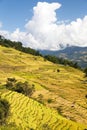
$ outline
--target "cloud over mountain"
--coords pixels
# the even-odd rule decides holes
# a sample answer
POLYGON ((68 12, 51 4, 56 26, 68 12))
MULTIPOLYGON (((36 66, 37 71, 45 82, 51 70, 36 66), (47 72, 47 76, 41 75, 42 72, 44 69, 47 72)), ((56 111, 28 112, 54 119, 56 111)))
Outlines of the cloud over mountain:
POLYGON ((87 46, 87 16, 83 16, 85 17, 83 19, 79 18, 76 19, 76 20, 69 23, 63 22, 63 21, 61 22, 59 21, 57 16, 56 15, 56 10, 60 8, 62 4, 56 3, 38 2, 36 6, 33 9, 33 15, 31 19, 31 20, 28 21, 25 26, 26 31, 23 32, 18 28, 14 31, 11 33, 7 31, 3 30, 0 30, 0 33, 9 38, 12 40, 20 41, 23 42, 24 46, 28 46, 37 49, 48 49, 53 50, 60 49, 60 45, 61 43, 64 48, 65 46, 66 48, 67 44, 77 46, 87 46))

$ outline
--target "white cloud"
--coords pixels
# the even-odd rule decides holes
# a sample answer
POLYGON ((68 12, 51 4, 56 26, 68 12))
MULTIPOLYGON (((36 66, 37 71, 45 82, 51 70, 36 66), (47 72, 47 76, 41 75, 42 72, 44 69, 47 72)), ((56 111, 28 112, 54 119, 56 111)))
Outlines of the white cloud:
POLYGON ((39 2, 36 7, 33 8, 34 16, 32 18, 25 26, 28 32, 30 32, 34 38, 37 42, 37 44, 36 49, 38 45, 39 48, 46 49, 55 48, 55 43, 54 45, 55 41, 54 43, 55 37, 56 39, 54 32, 57 30, 55 30, 57 26, 56 24, 57 20, 56 14, 55 10, 59 8, 60 8, 61 5, 58 3, 52 3, 50 4, 46 2, 40 3, 42 2, 39 2))
POLYGON ((85 16, 82 20, 81 18, 77 18, 76 20, 69 23, 69 20, 61 21, 59 21, 56 15, 56 10, 60 8, 62 4, 56 3, 38 2, 36 7, 33 8, 33 15, 32 19, 27 22, 25 26, 26 30, 25 32, 20 31, 20 30, 18 27, 14 32, 10 33, 9 31, 2 30, 1 29, 0 34, 2 34, 8 38, 9 38, 12 40, 19 41, 23 42, 24 46, 28 46, 37 49, 52 49, 57 50, 55 49, 60 49, 60 44, 62 44, 62 46, 66 47, 67 44, 71 45, 82 46, 87 46, 87 16, 85 16))
POLYGON ((1 28, 3 24, 2 23, 1 21, 0 23, 0 28, 1 28))

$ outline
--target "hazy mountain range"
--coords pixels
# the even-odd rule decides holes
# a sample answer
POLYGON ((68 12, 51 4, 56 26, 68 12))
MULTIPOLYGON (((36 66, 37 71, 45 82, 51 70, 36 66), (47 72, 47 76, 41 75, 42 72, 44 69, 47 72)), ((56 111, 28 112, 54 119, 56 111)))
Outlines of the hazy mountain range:
POLYGON ((71 60, 77 62, 82 68, 87 67, 87 47, 83 47, 73 46, 72 47, 68 47, 64 49, 56 51, 44 50, 40 50, 40 53, 44 55, 54 55, 58 57, 63 57, 63 58, 71 60))

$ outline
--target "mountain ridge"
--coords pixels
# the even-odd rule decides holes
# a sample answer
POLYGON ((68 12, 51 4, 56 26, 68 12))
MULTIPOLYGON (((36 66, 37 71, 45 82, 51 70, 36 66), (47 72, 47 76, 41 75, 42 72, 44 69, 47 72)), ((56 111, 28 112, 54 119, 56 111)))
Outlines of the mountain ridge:
POLYGON ((53 55, 59 57, 60 57, 71 60, 72 61, 76 62, 83 68, 85 68, 87 65, 87 47, 82 47, 74 46, 70 46, 72 47, 68 47, 64 49, 56 51, 44 50, 39 50, 41 54, 46 55, 53 55))

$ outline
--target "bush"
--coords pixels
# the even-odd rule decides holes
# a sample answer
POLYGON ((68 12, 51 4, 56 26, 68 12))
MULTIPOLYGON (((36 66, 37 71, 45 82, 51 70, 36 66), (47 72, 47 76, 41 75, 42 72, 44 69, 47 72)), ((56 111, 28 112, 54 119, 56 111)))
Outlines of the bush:
POLYGON ((59 68, 58 70, 57 68, 57 72, 60 72, 59 68))
POLYGON ((31 96, 35 90, 34 87, 34 86, 29 85, 28 82, 25 81, 24 83, 20 82, 17 83, 15 87, 15 91, 16 91, 23 94, 27 96, 31 96))
POLYGON ((13 90, 16 82, 18 81, 14 78, 7 78, 6 85, 7 88, 11 90, 13 90))
POLYGON ((86 93, 85 98, 87 98, 87 94, 86 93))
POLYGON ((32 85, 31 87, 30 83, 29 85, 27 81, 23 82, 25 83, 21 82, 16 82, 18 81, 14 78, 8 78, 6 82, 6 88, 12 90, 13 91, 17 91, 15 92, 21 93, 27 96, 31 96, 35 90, 34 86, 32 85))
POLYGON ((42 104, 44 104, 43 95, 41 94, 39 94, 37 100, 39 102, 42 104))
POLYGON ((6 122, 6 121, 7 116, 8 118, 10 105, 7 100, 3 99, 0 99, 0 125, 1 125, 6 122))
POLYGON ((52 103, 52 99, 48 99, 47 101, 48 103, 52 103))
POLYGON ((62 106, 58 106, 60 107, 57 107, 57 111, 61 116, 62 114, 62 106))

